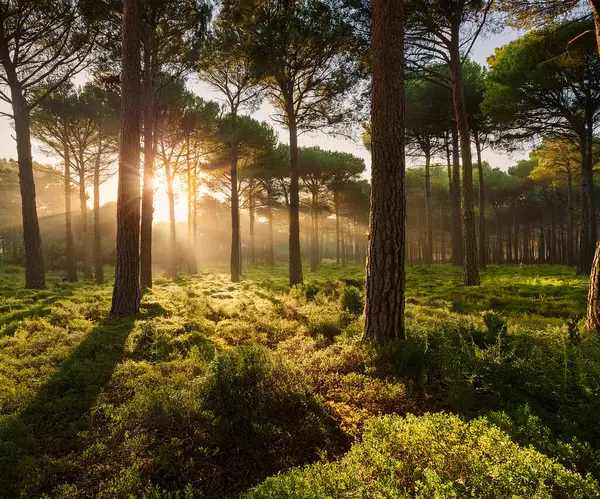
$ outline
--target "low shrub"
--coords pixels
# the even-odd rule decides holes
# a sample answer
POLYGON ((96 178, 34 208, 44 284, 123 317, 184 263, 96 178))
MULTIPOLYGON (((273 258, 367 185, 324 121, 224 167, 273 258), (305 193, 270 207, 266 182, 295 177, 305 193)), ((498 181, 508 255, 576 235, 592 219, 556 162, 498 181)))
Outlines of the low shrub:
POLYGON ((521 497, 552 498, 595 498, 600 492, 597 482, 567 469, 553 460, 530 448, 523 448, 516 444, 503 432, 483 418, 467 423, 452 415, 438 413, 417 417, 387 416, 373 420, 368 426, 361 442, 356 444, 338 463, 321 463, 270 478, 247 493, 247 498, 380 497, 408 498, 471 497, 495 499, 521 497))
POLYGON ((345 286, 340 299, 340 305, 342 309, 352 314, 357 315, 361 315, 363 311, 364 307, 364 301, 362 293, 360 289, 354 286, 345 286))

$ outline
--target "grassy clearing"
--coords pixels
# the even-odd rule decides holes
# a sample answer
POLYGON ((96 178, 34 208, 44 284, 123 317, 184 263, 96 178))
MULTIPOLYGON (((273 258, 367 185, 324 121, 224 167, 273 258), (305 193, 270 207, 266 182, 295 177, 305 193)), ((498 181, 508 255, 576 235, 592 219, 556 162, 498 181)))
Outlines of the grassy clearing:
POLYGON ((0 490, 8 497, 49 495, 53 497, 236 497, 274 474, 297 469, 248 493, 260 497, 319 497, 323 489, 335 498, 362 486, 365 496, 418 493, 424 497, 465 496, 467 490, 478 496, 589 497, 598 491, 595 479, 600 478, 600 429, 596 423, 600 407, 600 346, 598 338, 579 329, 576 321, 584 312, 587 282, 564 268, 548 266, 489 266, 479 288, 463 289, 461 270, 446 265, 408 268, 407 339, 378 352, 361 342, 362 268, 325 266, 316 274, 306 271, 307 284, 288 292, 286 268, 248 268, 241 284, 231 284, 225 273, 205 271, 196 277, 183 276, 173 282, 161 279, 144 295, 141 314, 133 320, 109 319, 110 286, 97 287, 89 283, 68 284, 51 275, 48 291, 24 291, 21 268, 0 265, 0 490), (466 439, 464 450, 453 437, 439 444, 450 452, 413 453, 408 461, 401 447, 417 435, 427 443, 447 430, 466 439), (494 451, 487 461, 474 451, 485 441, 494 443, 494 451), (402 467, 402 482, 374 483, 373 476, 397 476, 402 467), (385 434, 396 435, 387 451, 381 449, 385 434), (462 463, 463 468, 445 470, 449 461, 462 463), (490 489, 489 476, 498 476, 497 489, 490 489), (443 415, 441 411, 457 413, 463 421, 443 415), (473 479, 458 486, 465 472, 473 479), (405 413, 420 416, 404 420, 405 413))

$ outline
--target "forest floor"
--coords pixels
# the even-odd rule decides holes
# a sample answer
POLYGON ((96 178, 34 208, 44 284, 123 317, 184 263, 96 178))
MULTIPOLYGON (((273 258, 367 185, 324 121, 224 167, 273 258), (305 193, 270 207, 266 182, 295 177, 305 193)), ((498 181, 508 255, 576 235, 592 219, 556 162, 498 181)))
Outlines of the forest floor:
POLYGON ((587 280, 560 266, 490 266, 482 274, 482 286, 464 289, 461 268, 437 265, 408 267, 407 288, 407 338, 378 351, 361 341, 364 269, 325 265, 315 274, 305 271, 305 286, 288 291, 286 267, 257 267, 246 269, 242 283, 231 284, 223 271, 203 271, 197 276, 181 276, 175 281, 157 278, 153 289, 143 294, 141 314, 134 319, 109 318, 111 286, 64 282, 61 275, 51 273, 47 291, 25 291, 22 268, 0 263, 0 497, 238 497, 346 497, 405 497, 418 493, 422 497, 512 497, 592 497, 599 493, 600 463, 600 340, 580 327, 585 308, 587 280), (267 477, 310 463, 314 466, 270 479, 251 491, 267 477))

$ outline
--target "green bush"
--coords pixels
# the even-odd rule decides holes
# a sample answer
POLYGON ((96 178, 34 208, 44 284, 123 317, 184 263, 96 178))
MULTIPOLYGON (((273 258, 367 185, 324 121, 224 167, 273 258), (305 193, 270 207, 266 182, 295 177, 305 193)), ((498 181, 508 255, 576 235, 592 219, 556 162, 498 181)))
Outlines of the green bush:
POLYGON ((361 442, 356 444, 338 463, 321 463, 270 478, 246 494, 250 498, 379 497, 402 498, 419 497, 423 498, 472 497, 493 499, 523 497, 548 498, 595 498, 600 492, 597 482, 565 468, 551 459, 530 448, 523 448, 516 444, 503 432, 483 418, 467 423, 455 416, 438 413, 417 417, 387 416, 373 420, 368 426, 361 442))
POLYGON ((364 306, 364 302, 361 290, 359 288, 350 285, 345 287, 342 294, 340 298, 340 304, 342 309, 352 314, 357 315, 361 315, 363 311, 364 306))

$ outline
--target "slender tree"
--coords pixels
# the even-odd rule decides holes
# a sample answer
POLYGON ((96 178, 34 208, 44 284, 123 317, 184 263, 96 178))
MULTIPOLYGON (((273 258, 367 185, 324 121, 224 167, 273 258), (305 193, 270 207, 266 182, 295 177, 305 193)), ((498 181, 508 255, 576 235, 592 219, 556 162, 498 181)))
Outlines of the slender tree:
POLYGON ((0 6, 0 83, 6 90, 0 90, 0 98, 11 105, 12 111, 8 116, 13 120, 16 138, 22 206, 23 232, 25 256, 25 284, 27 288, 44 288, 46 283, 36 202, 36 198, 31 151, 30 112, 42 101, 70 77, 85 67, 94 37, 86 27, 76 3, 62 0, 42 1, 4 1, 0 6))

